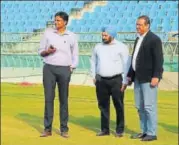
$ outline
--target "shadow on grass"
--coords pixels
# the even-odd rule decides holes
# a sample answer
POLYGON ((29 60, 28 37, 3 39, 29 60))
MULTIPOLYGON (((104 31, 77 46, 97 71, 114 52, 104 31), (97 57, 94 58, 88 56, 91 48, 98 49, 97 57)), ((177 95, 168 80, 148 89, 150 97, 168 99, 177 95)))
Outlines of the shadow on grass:
MULTIPOLYGON (((81 126, 85 128, 93 131, 97 133, 98 132, 101 130, 100 117, 98 118, 93 116, 89 116, 79 117, 70 116, 69 119, 70 117, 69 121, 74 124, 81 126)), ((113 133, 115 133, 116 122, 111 120, 110 123, 111 130, 110 128, 111 133, 115 134, 113 133)), ((131 135, 136 134, 136 132, 132 130, 131 130, 125 126, 125 132, 126 134, 130 134, 131 135)))
MULTIPOLYGON (((90 130, 94 131, 96 133, 100 131, 100 126, 101 128, 100 121, 100 117, 89 116, 79 117, 75 117, 71 115, 69 117, 69 122, 73 123, 74 124, 78 125, 90 130)), ((25 113, 21 113, 17 115, 16 118, 23 121, 34 128, 39 132, 43 132, 43 118, 38 116, 25 113)), ((110 121, 111 133, 115 133, 116 122, 112 120, 110 121)), ((135 131, 131 130, 125 126, 125 133, 131 135, 136 133, 135 131)), ((54 131, 58 134, 59 134, 59 130, 55 128, 53 128, 53 132, 54 131)), ((176 131, 175 133, 177 133, 176 131)))
POLYGON ((81 126, 85 128, 93 131, 96 132, 100 131, 100 119, 93 116, 76 117, 75 117, 71 115, 69 117, 69 122, 70 122, 77 125, 81 126))
MULTIPOLYGON (((130 136, 136 134, 138 133, 136 132, 135 131, 130 129, 129 129, 126 125, 124 129, 125 134, 129 134, 130 136)), ((115 134, 116 126, 116 121, 112 120, 110 121, 111 127, 114 131, 113 131, 115 134)))
MULTIPOLYGON (((43 117, 40 117, 38 116, 25 113, 21 113, 19 114, 15 117, 25 122, 29 125, 36 129, 39 133, 42 133, 44 130, 43 121, 44 123, 43 117)), ((59 129, 53 128, 52 126, 52 131, 53 131, 57 134, 59 134, 59 129)))
POLYGON ((43 130, 43 125, 42 127, 43 123, 42 125, 43 121, 43 118, 38 116, 25 113, 21 113, 17 115, 16 118, 18 118, 18 119, 23 121, 34 128, 39 132, 42 132, 43 130))
POLYGON ((178 126, 171 125, 163 123, 157 123, 164 128, 166 130, 170 132, 178 134, 178 126))

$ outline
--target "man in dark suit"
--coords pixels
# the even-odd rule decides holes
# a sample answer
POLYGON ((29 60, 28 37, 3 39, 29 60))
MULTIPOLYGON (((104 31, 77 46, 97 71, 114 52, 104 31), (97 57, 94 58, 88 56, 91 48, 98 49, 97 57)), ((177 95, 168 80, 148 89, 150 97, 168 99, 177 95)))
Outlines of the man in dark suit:
POLYGON ((139 138, 143 141, 150 141, 158 139, 156 135, 157 131, 157 90, 160 79, 161 81, 163 70, 163 60, 162 43, 160 38, 156 35, 150 31, 150 21, 149 17, 144 15, 145 16, 140 16, 137 20, 136 27, 138 35, 137 39, 135 40, 134 49, 132 56, 132 61, 127 77, 128 75, 128 80, 130 83, 134 82, 134 84, 135 104, 139 114, 141 131, 143 131, 142 132, 136 135, 132 136, 133 139, 139 138))

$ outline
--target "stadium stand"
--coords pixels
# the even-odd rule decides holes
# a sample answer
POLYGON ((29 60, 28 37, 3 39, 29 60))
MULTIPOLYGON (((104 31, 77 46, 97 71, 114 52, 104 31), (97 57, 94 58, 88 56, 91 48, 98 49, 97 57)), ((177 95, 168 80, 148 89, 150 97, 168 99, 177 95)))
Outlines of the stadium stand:
MULTIPOLYGON (((76 32, 92 32, 101 31, 96 27, 101 28, 105 24, 115 24, 119 27, 118 32, 128 32, 135 31, 134 23, 136 19, 139 15, 147 14, 153 19, 152 24, 152 30, 155 31, 169 32, 170 31, 177 31, 178 19, 177 21, 178 11, 178 1, 152 1, 154 2, 146 1, 138 1, 140 2, 134 1, 108 1, 105 6, 96 6, 93 12, 85 12, 81 19, 73 19, 68 27, 76 32), (126 20, 128 25, 123 25, 126 20), (79 24, 77 28, 75 24, 79 24)), ((60 10, 65 11, 70 15, 73 9, 82 9, 84 6, 84 1, 2 1, 1 6, 2 13, 1 14, 1 32, 33 32, 33 28, 34 29, 46 28, 46 21, 52 21, 54 13, 60 10)))

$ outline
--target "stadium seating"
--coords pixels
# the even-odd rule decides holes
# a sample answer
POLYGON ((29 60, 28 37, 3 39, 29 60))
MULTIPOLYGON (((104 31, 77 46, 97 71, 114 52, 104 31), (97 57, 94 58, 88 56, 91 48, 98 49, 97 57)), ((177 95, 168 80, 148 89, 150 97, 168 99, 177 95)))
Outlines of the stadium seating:
MULTIPOLYGON (((170 32, 171 31, 178 31, 178 1, 162 1, 158 0, 154 1, 134 1, 108 1, 106 5, 102 6, 96 6, 93 12, 85 12, 81 19, 74 19, 69 23, 68 28, 75 32, 99 32, 104 25, 109 25, 111 24, 116 26, 119 32, 128 32, 135 31, 135 22, 137 17, 144 14, 149 16, 152 19, 151 28, 154 31, 170 32)), ((71 10, 75 8, 82 9, 84 6, 85 1, 2 1, 1 4, 1 32, 31 32, 35 29, 46 28, 46 21, 52 21, 55 13, 60 10, 65 11, 70 15, 71 10)))
POLYGON ((171 19, 168 19, 168 17, 173 17, 175 22, 179 21, 178 20, 177 11, 177 1, 172 1, 174 2, 168 1, 163 2, 161 1, 152 1, 154 2, 148 1, 139 1, 139 3, 136 1, 108 1, 108 5, 101 7, 99 6, 94 9, 94 12, 90 13, 88 12, 84 13, 83 17, 81 20, 73 20, 70 26, 69 26, 71 29, 75 21, 79 21, 77 22, 84 27, 90 27, 87 25, 89 25, 93 28, 85 29, 77 29, 82 31, 80 32, 92 32, 98 29, 92 29, 98 27, 99 27, 99 31, 103 25, 114 24, 118 26, 118 31, 121 32, 135 31, 135 21, 138 16, 143 15, 149 15, 150 18, 153 19, 151 27, 153 31, 163 31, 161 32, 177 31, 178 29, 177 24, 176 23, 172 23, 171 19), (81 24, 84 20, 88 20, 87 19, 92 22, 94 21, 93 25, 90 24, 92 23, 81 24), (120 22, 126 22, 127 20, 127 25, 122 26, 120 26, 124 24, 120 22), (168 24, 164 23, 164 22, 168 21, 168 24))
MULTIPOLYGON (((42 62, 40 57, 36 55, 3 55, 2 57, 1 66, 2 68, 6 67, 21 68, 38 68, 43 66, 43 62, 42 62)), ((78 68, 81 70, 88 70, 90 67, 90 63, 89 58, 88 58, 84 55, 83 57, 83 55, 79 57, 79 64, 78 68)))
MULTIPOLYGON (((84 55, 80 55, 78 69, 82 69, 87 70, 90 68, 89 55, 85 52, 91 52, 91 48, 93 48, 96 43, 101 41, 101 35, 95 32, 100 32, 102 27, 105 25, 115 25, 118 32, 135 32, 136 30, 135 25, 137 17, 141 15, 148 15, 151 19, 151 30, 158 32, 165 32, 158 35, 162 38, 163 41, 168 40, 166 33, 173 31, 178 31, 178 1, 168 1, 158 0, 152 1, 148 0, 144 1, 136 1, 130 0, 128 1, 108 1, 106 5, 98 6, 100 5, 95 6, 92 12, 88 11, 84 12, 81 19, 74 19, 68 24, 68 28, 79 35, 79 45, 80 53, 84 51, 84 55)), ((36 38, 38 38, 36 42, 31 41, 31 39, 34 40, 34 36, 32 39, 34 29, 42 29, 46 28, 46 23, 49 21, 53 21, 54 14, 59 11, 64 11, 70 14, 75 9, 83 9, 86 1, 39 1, 35 0, 33 1, 1 1, 1 45, 2 51, 1 58, 2 56, 1 66, 4 67, 23 68, 28 67, 35 68, 42 67, 43 63, 40 58, 37 54, 37 50, 39 46, 39 41, 40 35, 36 38), (30 39, 27 41, 28 37, 30 39)), ((120 33, 117 38, 118 39, 123 40, 127 38, 129 40, 134 40, 136 36, 135 33, 130 33, 130 35, 127 33, 120 33)), ((174 58, 174 62, 177 63, 178 54, 175 60, 174 58)), ((165 58, 165 63, 170 61, 165 58)), ((171 46, 175 47, 172 43, 171 46)))
POLYGON ((1 32, 33 32, 33 29, 44 28, 45 28, 47 20, 48 21, 52 21, 54 13, 61 10, 66 12, 69 14, 72 8, 82 8, 84 4, 84 1, 36 1, 10 1, 2 1, 1 8, 2 11, 1 16, 2 17, 1 22, 2 25, 1 32), (22 31, 25 29, 21 29, 21 27, 26 27, 25 31, 22 31), (38 24, 39 20, 41 21, 40 25, 38 24), (28 24, 23 24, 27 22, 28 20, 28 24), (31 22, 34 21, 32 25, 31 22))

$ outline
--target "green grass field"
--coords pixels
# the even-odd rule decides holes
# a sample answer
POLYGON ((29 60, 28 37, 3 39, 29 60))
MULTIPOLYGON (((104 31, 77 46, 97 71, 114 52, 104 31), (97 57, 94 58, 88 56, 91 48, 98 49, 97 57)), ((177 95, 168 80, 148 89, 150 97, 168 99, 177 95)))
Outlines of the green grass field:
POLYGON ((66 139, 61 137, 59 134, 59 118, 58 114, 59 110, 59 106, 57 94, 55 100, 53 130, 53 136, 46 138, 41 138, 39 137, 43 129, 44 100, 43 93, 43 89, 42 85, 27 86, 23 86, 12 84, 2 83, 1 86, 1 141, 2 145, 178 145, 178 91, 159 91, 158 106, 158 140, 156 141, 144 143, 139 140, 134 140, 130 139, 131 134, 139 132, 139 123, 137 111, 134 107, 133 90, 127 90, 125 96, 125 118, 126 122, 125 131, 125 136, 122 138, 118 138, 114 137, 115 125, 115 111, 111 100, 111 120, 110 124, 111 128, 111 135, 103 137, 97 137, 96 134, 100 129, 100 122, 99 111, 96 100, 95 91, 94 87, 76 86, 70 86, 69 105, 69 132, 70 138, 66 139))

